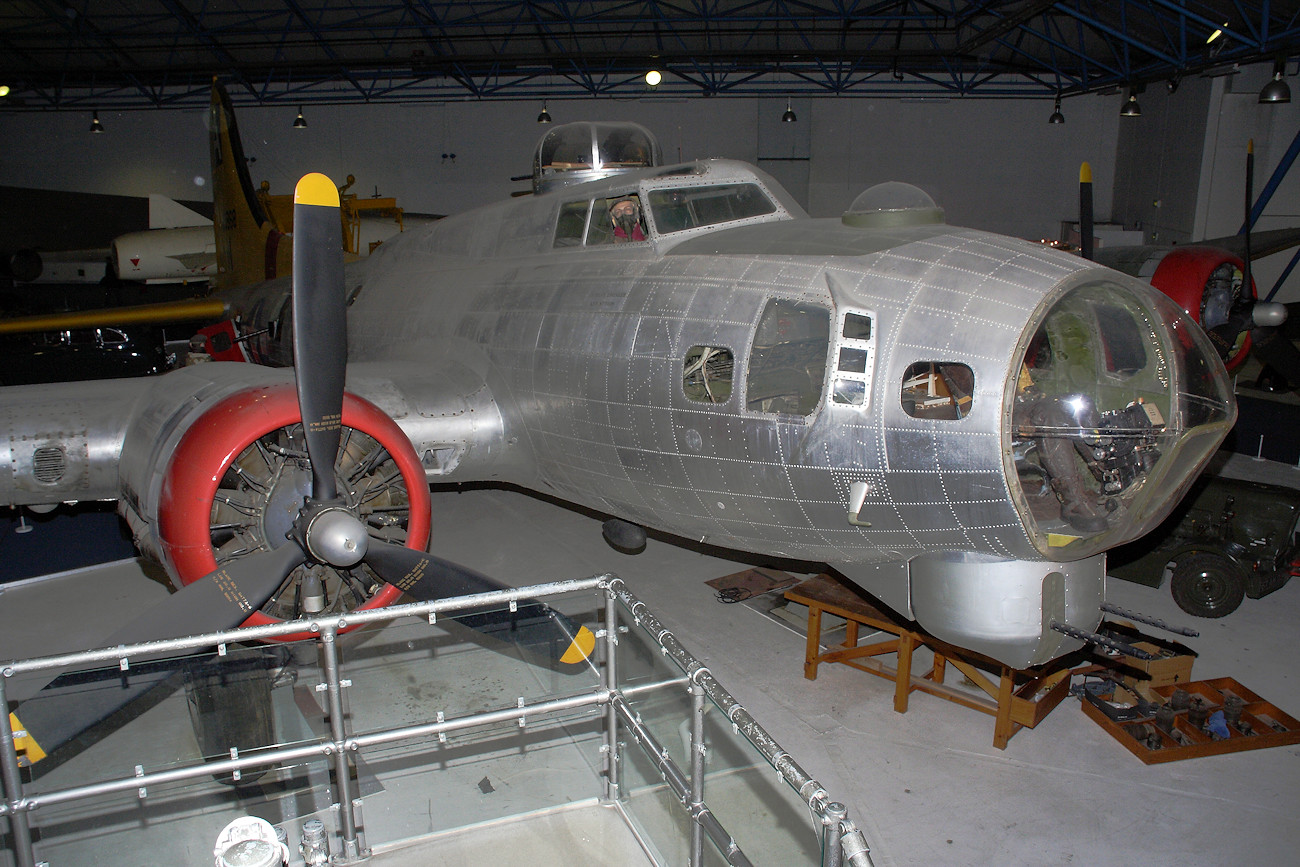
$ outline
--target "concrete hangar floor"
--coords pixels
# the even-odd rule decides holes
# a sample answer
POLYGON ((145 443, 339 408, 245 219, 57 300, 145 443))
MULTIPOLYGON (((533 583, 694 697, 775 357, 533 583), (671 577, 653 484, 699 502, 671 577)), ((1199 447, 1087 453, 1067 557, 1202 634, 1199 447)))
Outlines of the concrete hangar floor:
MULTIPOLYGON (((1019 732, 1003 751, 993 748, 992 718, 923 693, 913 693, 907 714, 893 711, 894 684, 840 665, 823 665, 815 682, 802 677, 805 641, 793 618, 774 617, 749 604, 721 604, 707 581, 742 570, 754 563, 652 537, 643 554, 627 557, 606 547, 592 518, 516 491, 482 489, 434 494, 434 548, 441 555, 520 586, 615 572, 825 789, 845 805, 867 839, 876 865, 1156 864, 1292 863, 1300 837, 1300 746, 1278 747, 1148 766, 1139 761, 1067 699, 1035 728, 1019 732)), ((1294 582, 1220 620, 1193 619, 1177 609, 1168 591, 1112 579, 1106 595, 1115 604, 1201 630, 1200 638, 1181 639, 1197 652, 1194 680, 1231 676, 1290 714, 1300 714, 1300 679, 1295 675, 1293 638, 1300 609, 1300 583, 1294 582)), ((522 770, 510 764, 459 769, 447 762, 443 773, 392 781, 380 774, 371 782, 421 806, 401 820, 367 809, 368 844, 424 834, 434 813, 464 812, 466 824, 531 788, 556 801, 577 800, 587 791, 581 770, 556 751, 541 768, 522 770)), ((134 578, 105 581, 75 568, 51 578, 10 583, 0 591, 0 660, 36 655, 53 636, 90 633, 164 591, 136 568, 134 578)), ((454 863, 481 864, 524 860, 540 865, 597 857, 605 864, 639 863, 637 848, 595 827, 550 816, 516 836, 497 824, 461 841, 454 863)), ((34 812, 33 821, 53 867, 89 863, 138 865, 156 862, 129 840, 145 821, 132 810, 133 793, 124 806, 56 821, 34 812), (76 839, 76 847, 59 849, 59 834, 76 839)), ((129 769, 160 751, 194 751, 191 727, 151 710, 51 773, 49 779, 114 762, 129 769)), ((169 816, 169 839, 187 856, 155 863, 210 864, 216 833, 242 811, 257 814, 257 801, 192 803, 190 817, 169 816)), ((496 678, 461 666, 439 676, 440 689, 468 705, 511 694, 496 678)), ((1237 455, 1215 462, 1219 473, 1300 487, 1300 468, 1237 455)), ((376 855, 372 863, 389 865, 453 863, 420 848, 399 848, 376 855)), ((395 682, 391 706, 368 709, 381 716, 422 701, 443 701, 395 682)), ((763 842, 746 841, 744 828, 733 832, 756 864, 783 863, 765 859, 763 842)), ((14 864, 7 837, 0 865, 14 864)), ((730 798, 723 786, 712 797, 730 798)), ((916 668, 929 665, 921 651, 916 668)))

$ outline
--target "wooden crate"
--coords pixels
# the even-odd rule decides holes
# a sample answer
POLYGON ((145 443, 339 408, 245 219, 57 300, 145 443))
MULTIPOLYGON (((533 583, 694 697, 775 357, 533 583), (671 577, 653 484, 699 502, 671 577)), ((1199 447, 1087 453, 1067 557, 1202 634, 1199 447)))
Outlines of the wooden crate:
MULTIPOLYGON (((1241 722, 1249 727, 1251 734, 1229 726, 1229 738, 1216 739, 1189 721, 1187 711, 1176 711, 1172 732, 1164 732, 1156 726, 1154 716, 1123 723, 1115 722, 1086 700, 1082 702, 1083 711, 1146 765, 1300 743, 1300 722, 1230 677, 1186 683, 1180 686, 1194 698, 1199 697, 1209 706, 1210 713, 1222 709, 1228 696, 1235 696, 1244 702, 1241 722), (1133 735, 1134 727, 1141 727, 1148 736, 1154 733, 1160 746, 1152 748, 1145 739, 1133 735)), ((1152 688, 1161 703, 1166 703, 1179 685, 1152 688)))

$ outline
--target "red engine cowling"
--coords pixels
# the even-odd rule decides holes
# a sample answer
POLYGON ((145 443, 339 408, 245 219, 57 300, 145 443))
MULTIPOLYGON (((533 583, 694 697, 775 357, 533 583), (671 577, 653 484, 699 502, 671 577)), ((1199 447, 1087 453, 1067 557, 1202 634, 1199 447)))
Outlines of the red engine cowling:
MULTIPOLYGON (((290 430, 301 421, 294 384, 279 383, 245 389, 220 400, 189 426, 175 448, 164 474, 158 502, 158 536, 165 567, 183 584, 190 584, 215 570, 218 564, 213 542, 214 517, 225 505, 214 501, 223 482, 245 471, 231 466, 248 450, 276 431, 290 430)), ((342 422, 345 428, 369 438, 385 451, 400 473, 409 506, 405 546, 422 551, 428 542, 430 529, 430 500, 424 470, 405 434, 385 413, 366 400, 345 393, 342 422)), ((402 594, 396 587, 383 583, 357 610, 373 609, 394 603, 402 594)), ((243 625, 257 625, 275 622, 281 619, 257 610, 243 625)), ((278 496, 287 503, 297 493, 291 486, 278 496)), ((286 542, 271 538, 270 532, 262 532, 270 548, 286 542)), ((283 641, 303 637, 286 635, 283 641)))
MULTIPOLYGON (((1199 324, 1203 324, 1202 315, 1205 309, 1207 289, 1219 270, 1228 266, 1244 274, 1244 261, 1220 248, 1191 245, 1175 247, 1167 252, 1160 260, 1150 278, 1151 284, 1176 302, 1199 324)), ((1251 344, 1249 331, 1244 331, 1225 364, 1229 371, 1235 370, 1247 359, 1251 344)), ((1257 298, 1253 281, 1248 290, 1250 300, 1257 298)))

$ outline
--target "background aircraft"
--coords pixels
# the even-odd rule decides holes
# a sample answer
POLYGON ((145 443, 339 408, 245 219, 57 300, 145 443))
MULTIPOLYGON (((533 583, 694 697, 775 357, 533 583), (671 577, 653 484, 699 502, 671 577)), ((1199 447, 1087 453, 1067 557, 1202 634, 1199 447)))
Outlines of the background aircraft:
POLYGON ((1284 305, 1260 301, 1251 268, 1252 261, 1300 245, 1300 229, 1281 229, 1260 233, 1251 231, 1253 199, 1253 141, 1247 147, 1245 182, 1245 230, 1237 235, 1184 245, 1141 245, 1093 249, 1092 231, 1084 233, 1083 227, 1093 225, 1091 169, 1085 162, 1080 174, 1080 216, 1082 256, 1148 282, 1175 301, 1196 322, 1206 330, 1230 373, 1239 370, 1253 352, 1261 363, 1291 377, 1291 382, 1300 382, 1300 353, 1281 328, 1288 316, 1284 305))
MULTIPOLYGON (((212 88, 213 113, 224 126, 211 135, 215 210, 223 216, 220 230, 215 229, 212 220, 164 196, 149 196, 149 229, 120 234, 104 249, 62 252, 20 251, 4 259, 3 275, 15 282, 9 306, 37 316, 10 316, 0 320, 0 335, 96 327, 190 322, 222 315, 224 308, 190 304, 191 299, 289 274, 292 266, 290 245, 294 222, 293 195, 272 195, 267 181, 254 189, 229 96, 218 82, 212 88), (78 300, 23 288, 29 284, 88 282, 113 284, 116 292, 82 293, 78 300), (43 299, 57 297, 56 306, 42 306, 43 299), (127 291, 148 283, 148 292, 127 291), (170 301, 188 302, 168 307, 170 301), (227 141, 223 149, 214 142, 227 141)), ((365 257, 385 240, 407 228, 435 221, 438 216, 406 213, 391 196, 363 198, 350 191, 356 180, 351 174, 339 189, 341 242, 346 262, 365 257)))

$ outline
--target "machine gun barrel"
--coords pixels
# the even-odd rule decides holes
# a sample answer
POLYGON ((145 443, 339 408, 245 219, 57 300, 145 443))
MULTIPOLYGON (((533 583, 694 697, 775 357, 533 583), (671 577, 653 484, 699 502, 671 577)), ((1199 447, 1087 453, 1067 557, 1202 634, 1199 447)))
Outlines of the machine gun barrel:
POLYGON ((1100 606, 1102 611, 1108 613, 1173 633, 1190 637, 1198 637, 1200 632, 1190 628, 1170 625, 1161 619, 1131 611, 1107 602, 1102 602, 1100 606))

